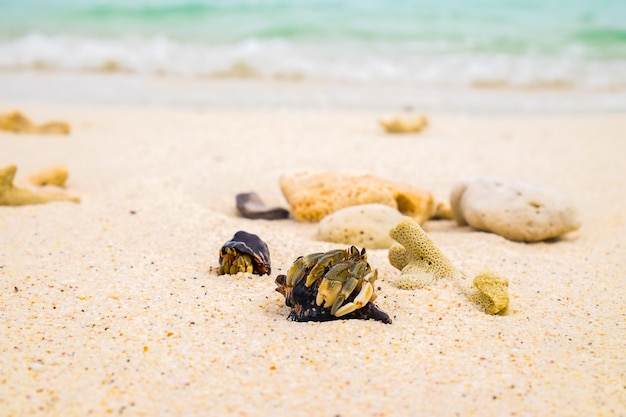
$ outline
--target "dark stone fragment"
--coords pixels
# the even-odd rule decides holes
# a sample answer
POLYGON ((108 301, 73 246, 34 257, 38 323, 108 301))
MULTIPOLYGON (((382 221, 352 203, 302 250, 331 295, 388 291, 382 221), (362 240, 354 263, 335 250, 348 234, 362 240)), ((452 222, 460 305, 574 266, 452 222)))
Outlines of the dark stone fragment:
POLYGON ((258 195, 254 192, 250 192, 248 193, 241 193, 236 195, 236 205, 238 210, 242 217, 250 219, 261 219, 272 220, 285 219, 289 217, 289 210, 279 207, 267 207, 258 195))

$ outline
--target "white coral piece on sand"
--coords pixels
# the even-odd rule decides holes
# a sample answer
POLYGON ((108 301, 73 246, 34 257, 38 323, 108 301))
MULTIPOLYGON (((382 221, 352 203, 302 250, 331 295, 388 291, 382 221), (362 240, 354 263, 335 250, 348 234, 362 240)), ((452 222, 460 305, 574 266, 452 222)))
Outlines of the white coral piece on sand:
POLYGON ((454 267, 448 259, 431 240, 418 223, 407 217, 391 230, 390 236, 399 243, 391 247, 388 254, 390 263, 402 272, 400 277, 394 284, 398 287, 404 289, 414 289, 426 287, 443 278, 451 280, 460 291, 470 300, 479 305, 489 314, 497 314, 506 312, 509 303, 508 288, 508 281, 492 273, 485 273, 478 275, 471 283, 461 271, 454 267))

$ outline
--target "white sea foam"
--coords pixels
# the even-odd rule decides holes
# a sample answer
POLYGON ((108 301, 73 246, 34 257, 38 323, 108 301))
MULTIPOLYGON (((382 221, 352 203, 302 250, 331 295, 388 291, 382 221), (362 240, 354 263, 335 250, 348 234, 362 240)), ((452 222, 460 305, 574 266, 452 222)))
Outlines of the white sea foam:
POLYGON ((626 59, 594 60, 583 57, 573 46, 567 53, 556 56, 534 54, 472 53, 451 51, 445 43, 409 43, 399 44, 343 42, 328 43, 312 42, 295 42, 282 39, 267 40, 249 39, 233 44, 176 41, 160 34, 152 37, 98 38, 74 37, 67 35, 52 36, 34 32, 19 38, 0 41, 0 70, 28 69, 129 71, 144 74, 161 73, 189 77, 213 75, 241 75, 240 68, 248 68, 246 74, 270 77, 281 75, 297 75, 301 77, 337 80, 380 81, 395 80, 446 86, 573 88, 579 89, 626 90, 626 59))

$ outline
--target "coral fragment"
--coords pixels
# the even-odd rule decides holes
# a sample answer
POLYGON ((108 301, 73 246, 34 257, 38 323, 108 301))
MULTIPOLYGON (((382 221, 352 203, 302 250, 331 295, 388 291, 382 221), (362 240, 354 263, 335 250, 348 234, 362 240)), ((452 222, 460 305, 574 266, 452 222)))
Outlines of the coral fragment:
POLYGON ((489 314, 500 314, 506 312, 509 303, 508 288, 508 281, 492 273, 486 273, 480 274, 470 283, 462 272, 453 266, 449 260, 432 241, 417 222, 406 216, 390 233, 391 237, 398 242, 391 247, 388 254, 389 260, 393 266, 401 271, 401 276, 393 283, 400 289, 414 289, 426 287, 443 278, 450 280, 469 300, 479 305, 489 314))
POLYGON ((77 197, 58 192, 35 192, 27 189, 14 186, 13 183, 17 168, 14 164, 4 168, 0 168, 0 205, 15 206, 34 204, 41 204, 56 201, 68 201, 77 203, 81 200, 77 197))

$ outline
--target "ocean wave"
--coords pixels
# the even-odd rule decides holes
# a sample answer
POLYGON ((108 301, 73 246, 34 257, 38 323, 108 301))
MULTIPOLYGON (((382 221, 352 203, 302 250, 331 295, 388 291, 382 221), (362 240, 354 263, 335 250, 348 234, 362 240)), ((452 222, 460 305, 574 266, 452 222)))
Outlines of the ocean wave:
POLYGON ((456 51, 444 42, 433 43, 335 42, 296 42, 284 39, 248 39, 234 43, 184 42, 160 35, 147 38, 129 37, 122 39, 49 35, 39 32, 33 32, 17 38, 0 41, 0 70, 42 69, 68 71, 122 71, 143 74, 162 74, 189 77, 268 77, 294 80, 308 78, 366 81, 398 81, 450 86, 465 86, 485 88, 524 88, 617 90, 626 88, 626 59, 590 59, 574 52, 553 56, 543 55, 456 51))

